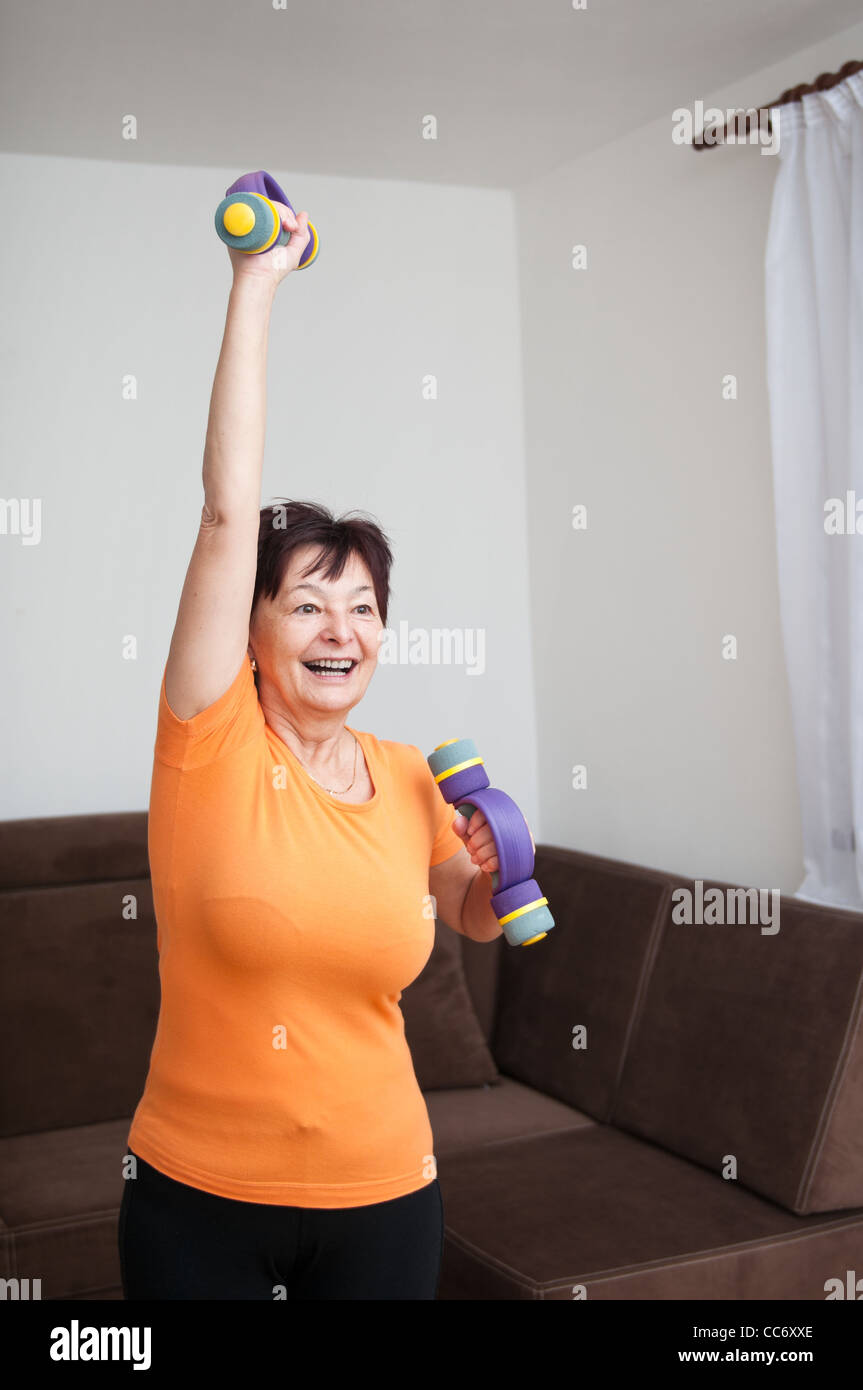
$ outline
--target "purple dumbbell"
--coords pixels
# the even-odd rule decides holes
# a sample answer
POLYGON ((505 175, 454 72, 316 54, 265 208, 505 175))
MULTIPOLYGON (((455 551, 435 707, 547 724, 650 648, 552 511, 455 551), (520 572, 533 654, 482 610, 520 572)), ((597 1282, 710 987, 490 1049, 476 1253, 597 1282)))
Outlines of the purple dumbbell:
POLYGON ((499 867, 491 876, 494 894, 490 902, 510 945, 526 945, 542 939, 555 925, 544 896, 533 877, 534 852, 524 816, 512 799, 500 790, 492 788, 475 744, 472 739, 454 739, 438 746, 427 760, 444 799, 468 818, 478 809, 483 812, 492 834, 499 867))
MULTIPOLYGON (((218 236, 228 245, 249 254, 259 254, 287 243, 292 235, 282 227, 280 211, 273 205, 275 200, 295 211, 277 181, 265 171, 261 170, 244 175, 228 188, 215 213, 215 225, 218 236)), ((310 239, 298 263, 297 269, 305 268, 316 259, 319 248, 319 238, 314 225, 309 221, 310 239)))

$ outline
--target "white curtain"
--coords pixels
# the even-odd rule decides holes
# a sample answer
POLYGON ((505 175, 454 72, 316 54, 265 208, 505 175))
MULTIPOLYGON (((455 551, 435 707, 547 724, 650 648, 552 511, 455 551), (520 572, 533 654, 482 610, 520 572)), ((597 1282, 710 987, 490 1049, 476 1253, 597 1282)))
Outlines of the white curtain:
POLYGON ((803 96, 802 102, 770 109, 773 128, 779 116, 779 145, 766 253, 767 362, 781 619, 791 698, 801 807, 805 875, 796 896, 857 909, 863 907, 863 73, 856 73, 826 92, 803 96))

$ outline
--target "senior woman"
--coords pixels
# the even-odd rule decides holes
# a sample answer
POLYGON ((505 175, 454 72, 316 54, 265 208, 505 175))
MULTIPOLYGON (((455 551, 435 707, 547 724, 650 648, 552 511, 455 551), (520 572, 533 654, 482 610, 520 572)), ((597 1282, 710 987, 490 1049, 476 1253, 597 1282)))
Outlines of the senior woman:
POLYGON ((224 336, 213 386, 203 464, 204 506, 161 685, 149 813, 149 850, 160 962, 161 1006, 146 1084, 131 1124, 118 1238, 126 1299, 435 1299, 443 1238, 443 1213, 428 1115, 406 1042, 399 997, 429 959, 435 934, 428 893, 446 925, 478 941, 491 941, 501 930, 490 904, 496 859, 490 830, 478 811, 469 823, 445 804, 419 747, 379 739, 344 722, 370 685, 387 616, 391 550, 378 525, 364 518, 336 519, 322 506, 290 502, 260 509, 269 317, 277 285, 295 268, 309 238, 308 216, 278 204, 290 243, 258 257, 229 250, 233 271, 224 336))

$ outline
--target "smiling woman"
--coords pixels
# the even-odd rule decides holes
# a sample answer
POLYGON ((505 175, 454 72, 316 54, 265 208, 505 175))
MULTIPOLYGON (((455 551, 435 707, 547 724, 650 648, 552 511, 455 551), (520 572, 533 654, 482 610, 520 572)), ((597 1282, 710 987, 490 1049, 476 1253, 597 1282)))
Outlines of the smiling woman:
POLYGON ((376 669, 380 641, 386 622, 392 553, 386 537, 374 521, 359 516, 336 519, 323 505, 284 500, 263 509, 260 514, 257 571, 250 616, 248 649, 262 710, 267 721, 316 780, 333 792, 356 800, 371 792, 368 767, 360 767, 356 783, 359 746, 344 724, 346 713, 361 700, 376 669))
MULTIPOLYGON (((469 919, 478 940, 493 923, 487 879, 468 852, 419 746, 382 739, 346 724, 375 671, 387 614, 392 551, 377 522, 359 514, 336 518, 321 504, 284 499, 260 509, 268 320, 280 267, 265 254, 236 262, 224 338, 213 389, 203 467, 205 501, 161 686, 148 824, 150 866, 160 954, 161 1007, 146 1083, 127 1138, 139 1175, 127 1183, 120 1214, 119 1245, 126 1298, 273 1298, 276 1283, 292 1298, 435 1298, 440 1265, 443 1216, 429 1116, 408 1049, 399 997, 429 961, 436 929, 427 908, 430 884, 456 931, 469 919)), ((294 266, 307 241, 306 214, 285 211, 294 266)))

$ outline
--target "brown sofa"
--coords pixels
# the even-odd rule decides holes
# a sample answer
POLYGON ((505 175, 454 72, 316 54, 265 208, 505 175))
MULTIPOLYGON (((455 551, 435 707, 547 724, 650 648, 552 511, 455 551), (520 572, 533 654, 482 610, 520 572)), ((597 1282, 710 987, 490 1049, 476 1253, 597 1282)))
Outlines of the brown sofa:
MULTIPOLYGON (((672 920, 672 892, 693 883, 673 875, 568 850, 539 846, 536 873, 559 925, 544 941, 526 948, 470 943, 438 922, 433 957, 401 1000, 417 1076, 429 1106, 447 1221, 440 1299, 822 1299, 863 1270, 863 915, 783 899, 778 933, 753 924, 688 926, 672 920)), ((145 812, 4 822, 0 826, 3 1081, 0 1133, 0 1278, 41 1280, 42 1299, 120 1299, 116 1231, 128 1121, 143 1087, 158 1011, 156 940, 146 850, 145 812)))

